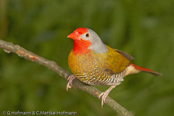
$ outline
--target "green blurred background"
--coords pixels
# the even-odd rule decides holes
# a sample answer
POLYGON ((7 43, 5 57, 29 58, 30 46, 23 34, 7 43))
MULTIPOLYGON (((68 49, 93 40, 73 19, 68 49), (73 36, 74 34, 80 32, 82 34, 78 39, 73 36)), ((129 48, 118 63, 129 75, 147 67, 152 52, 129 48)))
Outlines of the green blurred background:
MULTIPOLYGON (((152 69, 159 72, 163 73, 163 77, 156 77, 149 74, 143 73, 127 76, 124 82, 109 93, 110 96, 127 109, 131 111, 138 116, 169 116, 174 115, 174 62, 174 0, 103 0, 18 0, 0 0, 0 39, 18 44, 27 49, 37 54, 55 62, 66 70, 70 71, 68 67, 67 60, 68 55, 72 47, 72 40, 67 39, 67 35, 75 29, 79 27, 87 27, 96 31, 105 43, 114 48, 119 49, 128 53, 136 58, 132 62, 138 65, 152 69)), ((76 89, 71 89, 67 92, 65 88, 67 83, 67 81, 48 69, 42 66, 19 57, 13 53, 7 54, 0 48, 0 115, 3 110, 8 111, 75 111, 78 115, 91 116, 99 115, 102 116, 115 115, 115 113, 105 104, 103 110, 100 105, 100 101, 86 93, 76 89)), ((100 90, 105 91, 108 87, 103 87, 97 86, 100 90)))

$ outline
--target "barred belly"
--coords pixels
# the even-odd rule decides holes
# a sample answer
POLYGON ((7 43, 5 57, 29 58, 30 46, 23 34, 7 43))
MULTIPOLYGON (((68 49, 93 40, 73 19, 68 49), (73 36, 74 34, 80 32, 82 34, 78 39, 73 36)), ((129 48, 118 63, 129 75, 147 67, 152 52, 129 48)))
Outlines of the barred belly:
POLYGON ((103 72, 105 71, 100 71, 99 69, 95 69, 95 70, 89 73, 90 72, 86 73, 84 71, 82 75, 82 73, 76 73, 76 75, 75 76, 81 81, 87 84, 92 85, 118 85, 122 82, 121 81, 125 80, 123 78, 126 72, 126 69, 119 73, 117 73, 112 75, 108 75, 103 72))

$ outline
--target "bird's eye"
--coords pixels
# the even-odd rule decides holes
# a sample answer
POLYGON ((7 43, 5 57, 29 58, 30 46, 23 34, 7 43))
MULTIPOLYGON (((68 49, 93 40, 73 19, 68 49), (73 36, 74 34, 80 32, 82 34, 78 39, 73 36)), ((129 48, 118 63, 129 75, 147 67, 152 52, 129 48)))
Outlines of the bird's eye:
POLYGON ((86 37, 89 37, 89 34, 87 32, 86 37))

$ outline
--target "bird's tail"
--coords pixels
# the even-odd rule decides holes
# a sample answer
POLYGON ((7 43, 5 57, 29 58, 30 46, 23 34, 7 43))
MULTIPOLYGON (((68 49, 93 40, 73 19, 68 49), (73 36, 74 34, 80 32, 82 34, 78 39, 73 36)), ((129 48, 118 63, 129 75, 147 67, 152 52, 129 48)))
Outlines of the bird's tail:
POLYGON ((150 73, 157 76, 162 76, 162 74, 151 70, 146 68, 141 67, 134 64, 130 63, 128 67, 128 73, 126 74, 131 74, 140 72, 141 71, 145 72, 150 73))

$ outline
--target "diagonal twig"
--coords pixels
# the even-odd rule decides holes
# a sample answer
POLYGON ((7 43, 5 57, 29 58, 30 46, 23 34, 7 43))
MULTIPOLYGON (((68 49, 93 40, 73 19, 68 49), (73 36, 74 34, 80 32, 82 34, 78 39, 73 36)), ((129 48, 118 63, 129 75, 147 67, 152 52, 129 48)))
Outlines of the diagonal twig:
MULTIPOLYGON (((23 48, 18 45, 14 45, 13 43, 0 40, 0 47, 4 49, 4 51, 8 53, 12 52, 17 54, 18 56, 23 57, 23 58, 37 63, 46 67, 55 72, 59 75, 65 79, 67 79, 69 77, 70 73, 59 66, 53 61, 48 60, 27 50, 23 48)), ((105 101, 108 106, 116 112, 118 116, 133 116, 133 114, 119 104, 114 100, 108 96, 105 101)), ((92 86, 89 86, 81 82, 77 79, 75 79, 72 84, 73 89, 74 88, 77 88, 88 93, 93 96, 97 98, 102 93, 98 89, 92 86)))

